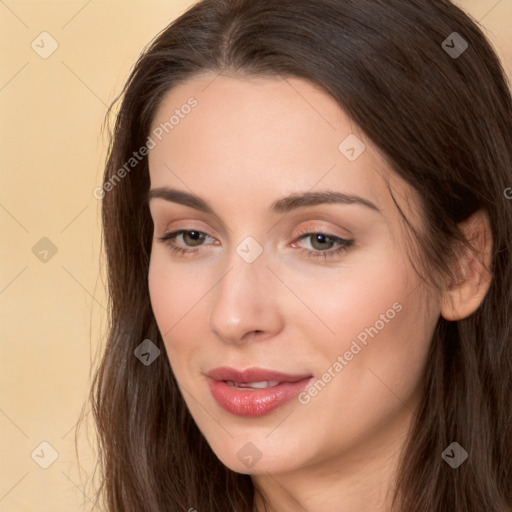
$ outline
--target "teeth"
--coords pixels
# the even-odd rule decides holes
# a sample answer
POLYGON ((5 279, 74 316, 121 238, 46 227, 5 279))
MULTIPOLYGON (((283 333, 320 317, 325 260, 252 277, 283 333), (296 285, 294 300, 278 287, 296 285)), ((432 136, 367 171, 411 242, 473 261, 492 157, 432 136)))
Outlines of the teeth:
POLYGON ((263 389, 265 388, 277 386, 280 383, 277 381, 262 381, 258 382, 240 383, 235 383, 232 381, 226 381, 226 382, 229 386, 243 388, 263 389))

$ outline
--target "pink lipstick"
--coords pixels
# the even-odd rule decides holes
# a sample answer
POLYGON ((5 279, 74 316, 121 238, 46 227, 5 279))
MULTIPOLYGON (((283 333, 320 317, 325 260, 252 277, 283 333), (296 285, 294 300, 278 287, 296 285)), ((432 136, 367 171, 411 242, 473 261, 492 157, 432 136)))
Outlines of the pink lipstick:
POLYGON ((288 402, 296 396, 305 388, 312 378, 311 374, 294 375, 258 368, 250 368, 242 371, 227 367, 220 367, 207 373, 209 388, 216 402, 227 411, 237 416, 254 417, 265 415, 288 402))

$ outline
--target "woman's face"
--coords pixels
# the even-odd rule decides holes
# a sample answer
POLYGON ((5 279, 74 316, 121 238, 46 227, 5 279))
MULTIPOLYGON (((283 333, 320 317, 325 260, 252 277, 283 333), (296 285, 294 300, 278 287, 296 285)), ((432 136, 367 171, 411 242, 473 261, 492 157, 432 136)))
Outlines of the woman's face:
POLYGON ((427 349, 440 311, 440 297, 425 290, 407 255, 407 235, 386 185, 388 179, 399 204, 414 225, 422 230, 420 218, 409 206, 419 204, 418 195, 391 171, 372 145, 330 97, 307 82, 296 78, 246 78, 207 74, 188 81, 168 92, 155 117, 151 136, 155 144, 149 155, 151 192, 150 208, 155 227, 148 281, 152 305, 175 377, 195 422, 220 460, 234 471, 253 474, 289 472, 321 464, 349 461, 361 464, 402 439, 420 394, 427 349), (164 241, 159 239, 180 230, 186 231, 164 241))

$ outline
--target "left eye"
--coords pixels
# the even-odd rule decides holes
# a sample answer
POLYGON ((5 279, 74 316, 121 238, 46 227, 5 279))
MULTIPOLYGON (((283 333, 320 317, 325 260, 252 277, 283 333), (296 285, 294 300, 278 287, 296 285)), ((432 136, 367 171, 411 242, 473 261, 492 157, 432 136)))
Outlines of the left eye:
POLYGON ((321 232, 310 232, 301 235, 298 239, 299 240, 310 238, 313 242, 312 245, 314 250, 304 249, 300 250, 307 256, 313 258, 318 257, 322 257, 325 259, 329 257, 333 257, 338 255, 344 251, 347 251, 353 243, 353 240, 348 240, 325 233, 321 232), (324 247, 327 242, 327 245, 333 244, 338 244, 337 248, 332 249, 324 247), (320 248, 316 249, 314 245, 319 243, 320 248))
MULTIPOLYGON (((313 250, 303 248, 299 250, 308 257, 321 257, 325 258, 335 256, 348 249, 353 244, 353 240, 348 240, 325 233, 321 232, 310 232, 301 235, 297 240, 301 240, 309 238, 312 240, 313 250), (338 247, 333 249, 326 246, 331 246, 336 243, 338 247), (318 244, 317 248, 314 244, 318 244)), ((196 230, 187 230, 183 229, 174 232, 168 233, 158 239, 167 244, 173 253, 177 253, 185 255, 195 253, 200 250, 196 248, 201 246, 206 238, 213 238, 203 232, 196 230), (186 248, 176 244, 175 239, 181 235, 186 248), (192 249, 186 247, 193 247, 192 249)))
POLYGON ((321 251, 326 250, 331 248, 325 245, 333 244, 337 238, 323 233, 310 233, 304 235, 299 238, 299 240, 310 239, 312 245, 314 249, 321 251), (316 243, 320 244, 315 247, 316 243))

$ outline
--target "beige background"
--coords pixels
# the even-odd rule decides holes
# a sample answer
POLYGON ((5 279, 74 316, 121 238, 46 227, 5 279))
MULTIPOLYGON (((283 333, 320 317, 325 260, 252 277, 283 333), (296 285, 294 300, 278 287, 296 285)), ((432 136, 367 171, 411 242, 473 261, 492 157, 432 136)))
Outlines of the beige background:
MULTIPOLYGON (((107 105, 115 98, 143 46, 193 2, 188 0, 114 1, 101 0, 61 1, 0 1, 0 41, 3 62, 0 68, 0 148, 2 169, 0 195, 0 227, 2 233, 0 279, 1 340, 0 379, 0 512, 68 512, 92 509, 90 482, 94 458, 84 439, 80 445, 81 472, 74 452, 74 428, 89 390, 91 362, 105 330, 105 294, 101 267, 99 213, 101 204, 91 193, 100 184, 107 139, 100 131, 107 105), (51 49, 52 40, 41 32, 48 32, 59 46, 46 60, 38 54, 51 49), (59 455, 46 470, 39 465, 51 462, 52 449, 59 455), (45 236, 58 251, 53 255, 46 241, 39 242, 45 236)), ((502 59, 507 73, 512 77, 512 36, 509 28, 512 17, 512 0, 458 0, 458 4, 481 22, 502 59)))

